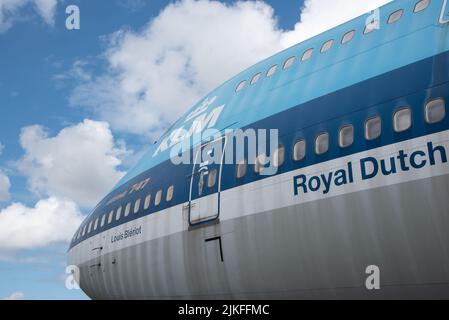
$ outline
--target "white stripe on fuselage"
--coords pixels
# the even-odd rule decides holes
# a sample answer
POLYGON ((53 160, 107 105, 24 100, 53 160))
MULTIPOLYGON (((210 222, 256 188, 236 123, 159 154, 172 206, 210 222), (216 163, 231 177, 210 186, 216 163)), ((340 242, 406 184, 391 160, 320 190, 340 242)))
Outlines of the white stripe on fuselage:
MULTIPOLYGON (((296 170, 230 189, 221 192, 220 197, 221 206, 220 211, 220 220, 223 221, 254 214, 360 191, 422 179, 449 174, 449 164, 442 161, 440 150, 434 151, 434 165, 430 163, 427 143, 431 142, 434 148, 443 147, 449 157, 449 130, 362 152, 296 170), (374 177, 364 180, 362 176, 362 160, 370 157, 380 163, 383 158, 390 168, 390 158, 394 158, 397 173, 385 175, 380 172, 374 177), (415 153, 415 163, 423 164, 425 159, 428 163, 418 170, 410 165, 410 156, 415 153), (302 183, 298 188, 298 183, 304 180, 303 174, 308 182, 313 181, 307 188, 302 183), (317 185, 320 179, 320 187, 316 191, 310 190, 310 185, 314 190, 317 185), (398 157, 402 149, 403 164, 398 157), (346 184, 338 186, 344 179, 346 174, 346 184)), ((148 241, 187 230, 188 226, 188 215, 184 203, 137 219, 105 231, 78 244, 70 250, 69 263, 78 265, 98 257, 98 251, 92 249, 99 246, 103 247, 101 254, 106 254, 148 241)), ((365 164, 366 173, 372 172, 369 160, 365 164)))

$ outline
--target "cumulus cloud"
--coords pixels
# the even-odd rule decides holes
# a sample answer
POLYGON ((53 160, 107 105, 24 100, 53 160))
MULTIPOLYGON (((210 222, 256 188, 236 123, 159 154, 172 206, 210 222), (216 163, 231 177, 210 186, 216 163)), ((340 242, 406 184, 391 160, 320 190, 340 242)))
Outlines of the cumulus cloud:
POLYGON ((124 29, 111 36, 109 49, 105 55, 109 64, 108 71, 96 78, 77 87, 70 100, 73 105, 81 105, 94 109, 101 118, 110 122, 114 129, 137 134, 157 134, 169 123, 176 119, 185 108, 192 104, 211 89, 244 68, 280 49, 280 33, 277 29, 273 8, 262 2, 239 2, 229 5, 215 1, 200 1, 186 0, 169 5, 139 33, 124 29))
POLYGON ((8 177, 4 172, 0 170, 0 202, 9 200, 10 196, 10 191, 9 193, 10 187, 10 181, 8 177))
POLYGON ((38 125, 23 128, 20 137, 20 143, 25 152, 24 156, 18 161, 18 168, 27 177, 30 190, 41 196, 54 196, 72 199, 79 205, 83 207, 93 207, 104 195, 125 174, 117 168, 121 165, 121 158, 129 153, 123 143, 115 141, 107 123, 89 120, 85 120, 78 124, 64 128, 55 137, 50 137, 44 128, 38 125))
POLYGON ((4 298, 4 300, 24 300, 25 298, 25 296, 23 292, 15 292, 8 296, 9 297, 4 298))
POLYGON ((35 10, 44 21, 48 24, 53 25, 54 23, 54 16, 58 1, 59 0, 0 0, 0 33, 8 30, 12 26, 14 22, 18 20, 22 9, 26 6, 29 5, 33 6, 35 10))
POLYGON ((34 208, 27 207, 20 203, 15 203, 0 211, 0 249, 7 250, 28 249, 42 247, 55 243, 69 241, 82 221, 83 217, 75 203, 69 200, 51 197, 50 198, 38 201, 34 208))
MULTIPOLYGON (((9 188, 10 190, 10 181, 7 175, 0 169, 0 202, 8 200, 10 197, 9 188)), ((2 155, 4 149, 4 145, 0 142, 0 155, 2 155)))
POLYGON ((283 47, 289 47, 339 25, 343 23, 359 16, 377 8, 392 1, 393 0, 367 0, 363 1, 357 0, 305 0, 303 9, 300 15, 300 21, 295 25, 294 30, 284 32, 282 40, 283 47))
POLYGON ((113 34, 110 38, 109 49, 104 53, 108 66, 104 73, 76 87, 70 99, 72 105, 87 107, 92 110, 102 119, 110 122, 113 128, 123 132, 156 136, 170 123, 177 119, 184 111, 208 92, 245 68, 285 48, 371 10, 391 0, 306 0, 300 15, 300 20, 293 30, 280 30, 272 7, 261 1, 248 1, 229 4, 206 0, 183 0, 168 5, 156 18, 152 20, 139 32, 123 29, 113 34))

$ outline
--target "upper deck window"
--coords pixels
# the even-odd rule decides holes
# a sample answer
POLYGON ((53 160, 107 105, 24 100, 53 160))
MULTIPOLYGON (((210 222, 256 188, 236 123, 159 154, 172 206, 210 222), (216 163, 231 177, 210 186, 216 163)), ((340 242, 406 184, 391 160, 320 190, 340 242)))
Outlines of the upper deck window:
POLYGON ((445 118, 445 102, 443 99, 439 98, 431 101, 426 104, 425 109, 425 114, 426 122, 430 124, 432 124, 437 123, 441 121, 445 118))
POLYGON ((283 68, 285 70, 290 68, 293 64, 296 58, 297 57, 293 56, 289 58, 285 61, 283 68))
POLYGON ((417 2, 414 8, 414 13, 417 13, 422 11, 426 9, 430 4, 430 0, 422 0, 418 2, 417 2))
POLYGON ((253 85, 257 83, 261 77, 261 73, 260 72, 256 74, 256 76, 255 74, 251 80, 250 84, 253 85))
POLYGON ((89 222, 88 229, 87 233, 89 234, 91 232, 93 221, 92 220, 89 222))
POLYGON ((344 44, 348 43, 349 42, 354 38, 356 32, 357 31, 353 30, 348 32, 342 37, 341 43, 344 44))
POLYGON ((244 80, 240 82, 236 88, 236 90, 234 91, 239 92, 245 87, 246 83, 246 80, 244 80))
POLYGON ((326 41, 322 46, 320 52, 323 53, 327 52, 328 51, 332 48, 334 41, 333 39, 326 41))
POLYGON ((267 72, 266 76, 269 77, 273 76, 277 69, 277 65, 272 65, 274 66, 271 66, 267 72))
POLYGON ((305 61, 310 59, 312 56, 314 50, 315 49, 311 48, 307 50, 303 53, 301 60, 301 61, 305 61))
POLYGON ((364 30, 363 34, 368 34, 377 29, 380 27, 379 20, 373 19, 371 22, 366 25, 364 30))
POLYGON ((95 221, 93 230, 95 230, 93 231, 97 230, 98 225, 99 221, 99 217, 97 217, 95 221))
POLYGON ((392 24, 400 20, 405 10, 401 9, 394 12, 390 15, 387 23, 390 24, 392 24))

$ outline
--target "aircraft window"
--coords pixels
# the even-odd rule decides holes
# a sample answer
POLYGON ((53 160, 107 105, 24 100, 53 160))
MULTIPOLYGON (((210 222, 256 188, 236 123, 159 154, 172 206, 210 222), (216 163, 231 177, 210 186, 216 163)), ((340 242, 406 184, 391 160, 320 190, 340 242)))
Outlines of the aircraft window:
POLYGON ((295 161, 299 161, 304 159, 306 154, 306 142, 303 138, 295 143, 293 153, 294 153, 293 157, 295 161))
POLYGON ((131 207, 131 203, 128 203, 125 208, 124 215, 126 217, 129 215, 131 207))
POLYGON ((204 184, 204 176, 206 175, 205 170, 202 170, 200 173, 198 187, 198 194, 201 196, 203 192, 204 184))
POLYGON ((134 205, 134 214, 137 214, 138 213, 140 209, 141 199, 139 199, 141 198, 137 199, 134 205))
POLYGON ((98 226, 99 221, 99 217, 97 217, 95 221, 93 230, 96 230, 98 226))
POLYGON ((260 72, 256 74, 256 76, 255 74, 251 80, 250 84, 253 85, 257 83, 261 77, 261 73, 260 72))
POLYGON ((414 9, 414 13, 416 13, 420 12, 424 10, 429 6, 430 2, 430 0, 424 0, 417 2, 414 9))
POLYGON ((148 194, 145 199, 144 204, 144 210, 147 210, 149 208, 151 200, 151 194, 148 194))
POLYGON ((400 20, 405 10, 401 9, 394 12, 390 15, 387 23, 390 24, 392 24, 400 20))
POLYGON ((161 203, 162 194, 162 190, 158 190, 155 197, 155 205, 156 207, 160 205, 159 204, 161 203))
POLYGON ((269 70, 267 72, 266 77, 270 77, 273 76, 277 69, 277 65, 272 65, 274 66, 271 66, 269 70))
POLYGON ((340 129, 339 136, 339 145, 341 148, 345 148, 350 146, 353 144, 354 140, 354 129, 353 125, 346 125, 340 129))
POLYGON ((363 34, 366 34, 365 35, 370 33, 376 29, 379 29, 379 20, 377 20, 373 19, 371 22, 366 25, 364 30, 363 34))
POLYGON ((174 187, 172 184, 169 188, 168 186, 166 197, 166 201, 168 202, 172 200, 173 198, 174 191, 174 187))
POLYGON ((110 211, 108 219, 108 223, 109 225, 112 221, 113 216, 114 212, 112 209, 111 212, 110 211))
POLYGON ((209 172, 207 183, 208 188, 211 188, 215 186, 216 182, 217 175, 217 171, 218 170, 214 169, 209 172))
POLYGON ((314 50, 315 49, 311 48, 307 50, 306 50, 303 55, 301 59, 301 61, 305 61, 311 58, 314 50))
POLYGON ((101 225, 99 226, 103 227, 105 225, 106 215, 108 214, 104 214, 102 217, 101 221, 101 225))
POLYGON ((394 115, 394 129, 397 133, 406 131, 407 130, 411 127, 412 123, 411 112, 410 108, 407 107, 397 111, 394 115))
POLYGON ((86 234, 86 230, 87 226, 86 224, 83 229, 82 237, 83 236, 86 234))
POLYGON ((353 30, 348 32, 342 37, 341 43, 344 44, 348 43, 349 42, 354 38, 356 32, 357 31, 353 30))
POLYGON ((78 239, 79 239, 81 235, 82 230, 81 227, 78 233, 77 238, 78 239))
POLYGON ((443 99, 439 98, 431 101, 427 103, 425 109, 426 121, 427 123, 432 124, 437 123, 441 121, 445 118, 445 102, 443 99))
POLYGON ((256 158, 255 165, 255 173, 261 173, 266 163, 266 158, 265 154, 261 154, 256 158))
POLYGON ((370 141, 379 138, 381 134, 381 118, 378 116, 366 120, 365 125, 365 139, 370 141))
POLYGON ((284 163, 285 159, 285 147, 282 145, 281 145, 275 150, 273 158, 273 166, 277 168, 281 167, 284 163))
POLYGON ((122 208, 121 206, 117 209, 116 214, 116 220, 119 220, 121 216, 122 208))
POLYGON ((239 162, 237 166, 237 173, 236 175, 238 179, 242 178, 246 175, 247 165, 246 160, 243 160, 239 162))
POLYGON ((333 38, 332 40, 329 40, 324 43, 321 48, 320 52, 323 53, 324 53, 330 50, 331 49, 334 42, 333 38))
POLYGON ((329 135, 326 131, 326 133, 323 133, 318 136, 317 137, 315 143, 315 152, 317 155, 321 155, 327 152, 329 148, 329 135))
POLYGON ((236 90, 234 91, 239 92, 245 87, 246 83, 246 80, 244 80, 240 82, 236 88, 236 90))
POLYGON ((93 222, 91 221, 90 220, 88 227, 87 233, 89 234, 91 231, 93 222))
POLYGON ((296 58, 297 57, 293 56, 289 58, 289 60, 288 58, 284 64, 283 69, 285 70, 290 68, 293 64, 296 58))

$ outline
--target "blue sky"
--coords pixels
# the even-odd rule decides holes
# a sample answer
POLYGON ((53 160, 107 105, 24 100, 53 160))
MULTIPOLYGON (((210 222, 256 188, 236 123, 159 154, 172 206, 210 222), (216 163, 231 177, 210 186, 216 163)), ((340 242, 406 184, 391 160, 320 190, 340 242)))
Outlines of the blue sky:
POLYGON ((180 114, 215 86, 246 67, 276 52, 389 1, 387 0, 308 0, 308 10, 301 12, 303 0, 250 2, 223 1, 219 2, 186 0, 179 2, 155 0, 45 0, 46 7, 40 8, 34 0, 16 0, 12 2, 0 0, 0 299, 11 296, 29 299, 87 299, 80 290, 67 290, 64 285, 67 243, 82 218, 136 161, 145 149, 180 114), (81 16, 81 30, 67 30, 65 8, 70 4, 78 5, 81 16), (343 2, 349 9, 341 12, 343 2))
MULTIPOLYGON (((81 122, 84 118, 96 119, 88 110, 71 105, 68 100, 76 83, 69 81, 58 81, 55 76, 63 74, 70 69, 75 61, 82 60, 93 61, 99 65, 90 65, 90 72, 94 74, 104 68, 99 57, 106 48, 101 38, 125 27, 135 30, 139 30, 152 19, 167 5, 168 1, 155 0, 138 2, 136 7, 127 5, 127 1, 93 0, 95 1, 72 1, 58 4, 54 18, 54 25, 47 25, 28 4, 19 10, 24 20, 17 22, 8 30, 0 34, 0 141, 4 148, 0 158, 0 168, 9 173, 10 185, 10 200, 0 203, 0 208, 5 208, 13 202, 19 202, 32 207, 40 197, 27 188, 27 177, 16 170, 15 162, 23 156, 24 151, 19 141, 22 128, 37 124, 46 127, 49 135, 53 136, 65 127, 81 122), (69 31, 65 27, 65 7, 69 4, 78 4, 81 15, 81 29, 69 31)), ((64 278, 67 244, 53 244, 44 248, 34 248, 0 252, 0 298, 6 297, 15 292, 23 292, 26 299, 82 299, 86 298, 80 290, 67 290, 64 285, 64 278)), ((281 26, 290 29, 297 22, 301 1, 266 1, 274 7, 281 26)), ((117 133, 116 139, 123 138, 129 146, 138 151, 144 144, 139 136, 117 133)))

